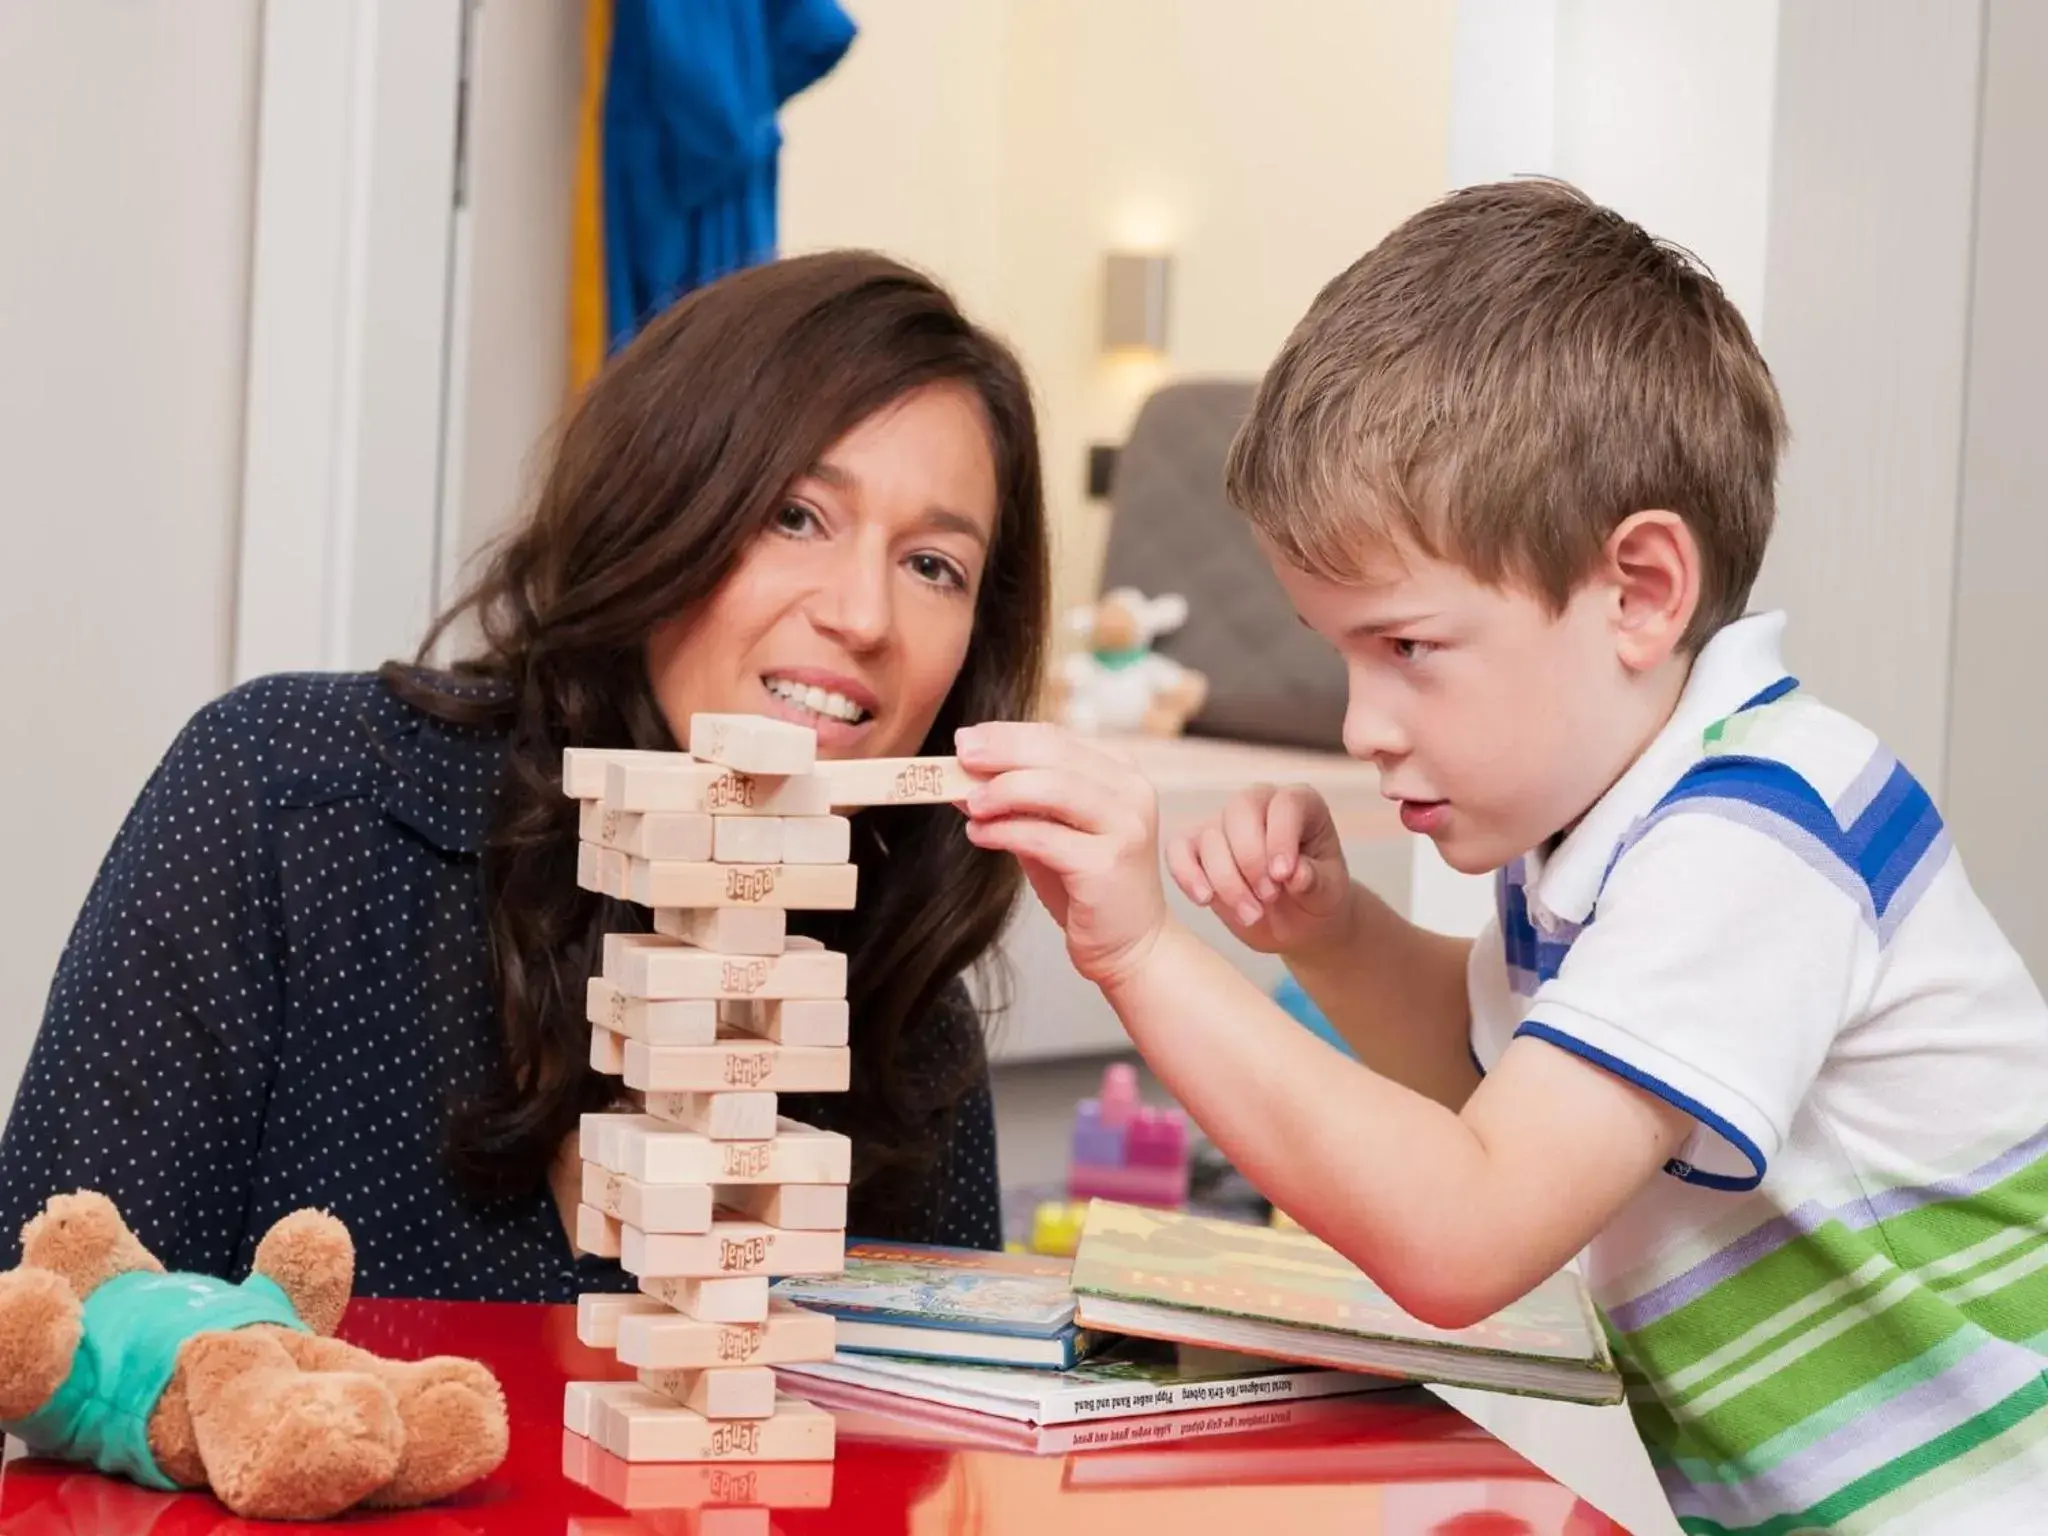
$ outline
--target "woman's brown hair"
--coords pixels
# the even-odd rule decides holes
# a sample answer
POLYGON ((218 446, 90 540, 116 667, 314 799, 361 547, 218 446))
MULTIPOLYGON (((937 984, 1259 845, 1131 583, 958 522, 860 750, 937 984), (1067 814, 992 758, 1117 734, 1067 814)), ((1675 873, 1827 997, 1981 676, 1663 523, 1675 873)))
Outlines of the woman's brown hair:
MULTIPOLYGON (((420 651, 423 659, 458 618, 474 621, 482 638, 470 656, 445 672, 390 662, 382 675, 400 696, 446 724, 506 732, 510 747, 481 869, 502 1033, 501 1070, 483 1095, 455 1107, 448 1156, 460 1189, 478 1201, 523 1194, 544 1185, 552 1157, 581 1112, 605 1106, 617 1085, 589 1070, 584 988, 606 931, 645 926, 645 914, 578 888, 576 806, 561 791, 564 746, 676 748, 648 681, 644 645, 658 624, 703 605, 765 529, 787 491, 848 430, 910 390, 947 380, 971 387, 982 405, 997 476, 998 515, 966 659, 923 748, 947 754, 956 728, 975 720, 1024 717, 1034 705, 1048 624, 1048 552, 1034 414, 1025 377, 1009 350, 966 320, 943 289, 913 270, 870 252, 835 252, 766 263, 691 294, 651 322, 600 374, 567 417, 533 515, 500 545, 476 584, 437 622, 420 651)), ((855 1140, 854 1224, 879 1232, 941 1150, 956 1103, 984 1071, 980 1050, 957 1051, 934 1068, 905 1050, 921 1023, 955 1002, 947 989, 993 945, 1020 887, 1015 862, 971 846, 958 813, 944 806, 865 810, 855 820, 860 903, 854 912, 803 915, 798 923, 848 956, 854 1070, 840 1125, 855 1140)))

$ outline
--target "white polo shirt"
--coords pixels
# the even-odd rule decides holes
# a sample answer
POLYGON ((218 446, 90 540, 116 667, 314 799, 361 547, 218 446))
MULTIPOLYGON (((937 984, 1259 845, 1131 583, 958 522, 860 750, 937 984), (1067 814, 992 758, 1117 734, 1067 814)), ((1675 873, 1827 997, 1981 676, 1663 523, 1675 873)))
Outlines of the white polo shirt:
POLYGON ((2048 1531, 2048 1005, 1972 889, 1929 796, 1868 731, 1798 689, 1780 662, 1780 614, 1730 624, 1703 648, 1667 728, 1561 843, 1501 871, 1497 917, 1474 947, 1469 975, 1473 1056, 1485 1070, 1518 1034, 1535 1036, 1619 1075, 1685 1110, 1697 1122, 1686 1147, 1589 1248, 1586 1273, 1624 1364, 1633 1412, 1687 1531, 2048 1531))

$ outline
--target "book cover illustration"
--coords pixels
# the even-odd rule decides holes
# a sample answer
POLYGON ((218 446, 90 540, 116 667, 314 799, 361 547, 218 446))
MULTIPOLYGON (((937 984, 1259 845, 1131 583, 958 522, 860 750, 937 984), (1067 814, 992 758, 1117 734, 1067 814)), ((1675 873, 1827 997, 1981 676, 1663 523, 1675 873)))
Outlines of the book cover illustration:
POLYGON ((1513 1357, 1608 1365, 1610 1357, 1577 1277, 1568 1272, 1552 1277, 1527 1296, 1475 1326, 1451 1332, 1412 1318, 1350 1262, 1308 1233, 1192 1216, 1181 1212, 1096 1201, 1091 1206, 1071 1276, 1085 1326, 1090 1296, 1171 1307, 1327 1332, 1448 1346, 1456 1350, 1513 1357))
POLYGON ((843 1275, 796 1277, 778 1282, 774 1293, 794 1303, 841 1317, 1032 1337, 1054 1336, 1074 1324, 1075 1301, 1069 1285, 1070 1262, 1064 1258, 910 1244, 860 1241, 848 1245, 843 1275))

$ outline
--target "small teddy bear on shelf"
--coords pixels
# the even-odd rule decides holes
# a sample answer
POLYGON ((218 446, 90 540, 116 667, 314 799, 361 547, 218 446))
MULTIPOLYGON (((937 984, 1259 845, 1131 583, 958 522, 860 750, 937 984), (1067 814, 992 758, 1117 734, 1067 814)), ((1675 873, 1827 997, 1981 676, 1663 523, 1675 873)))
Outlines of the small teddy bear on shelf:
POLYGON ((85 1463, 157 1490, 208 1489, 237 1516, 276 1519, 326 1519, 357 1506, 392 1508, 436 1502, 488 1475, 502 1463, 508 1446, 507 1412, 499 1383, 480 1362, 456 1358, 392 1362, 333 1338, 353 1288, 354 1246, 344 1225, 326 1213, 302 1209, 277 1221, 257 1246, 252 1274, 238 1285, 202 1275, 166 1273, 103 1194, 56 1195, 22 1231, 22 1266, 0 1273, 0 1425, 37 1455, 85 1463))
POLYGON ((1070 611, 1067 622, 1088 649, 1066 656, 1055 684, 1053 701, 1058 718, 1071 729, 1087 734, 1136 733, 1165 737, 1178 736, 1207 699, 1207 677, 1151 649, 1155 640, 1185 624, 1189 609, 1185 598, 1172 593, 1149 600, 1134 588, 1115 588, 1096 602, 1070 611))

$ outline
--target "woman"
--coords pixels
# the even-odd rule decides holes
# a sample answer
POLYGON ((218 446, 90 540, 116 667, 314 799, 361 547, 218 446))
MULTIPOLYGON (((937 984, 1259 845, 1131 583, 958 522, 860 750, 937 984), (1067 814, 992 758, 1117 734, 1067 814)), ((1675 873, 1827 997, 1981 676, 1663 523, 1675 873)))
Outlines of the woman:
MULTIPOLYGON (((610 1103, 617 1083, 590 1072, 583 992, 605 931, 646 927, 647 913, 577 888, 575 807, 559 786, 565 745, 674 748, 695 711, 770 713, 814 727, 826 757, 946 752, 959 725, 1030 710, 1047 626, 1047 552, 1033 412, 1018 364, 925 279, 878 256, 840 252, 756 267, 686 298, 618 356, 569 417, 535 511, 431 636, 474 634, 468 659, 447 673, 390 663, 378 675, 281 675, 242 686, 196 715, 149 781, 110 852, 67 948, 0 1152, 0 1230, 8 1241, 53 1191, 103 1189, 167 1266, 238 1275, 270 1221, 302 1204, 333 1209, 354 1231, 363 1294, 558 1301, 631 1283, 613 1263, 573 1254, 549 1169, 574 1170, 577 1116, 610 1103)), ((850 1093, 790 1103, 791 1114, 850 1134, 856 1147, 851 1227, 869 1235, 993 1246, 999 1241, 992 1121, 979 1021, 960 978, 993 943, 1018 888, 1012 863, 972 848, 950 807, 862 811, 854 821, 861 899, 854 912, 794 915, 793 925, 848 953, 854 1060, 850 1093)))

